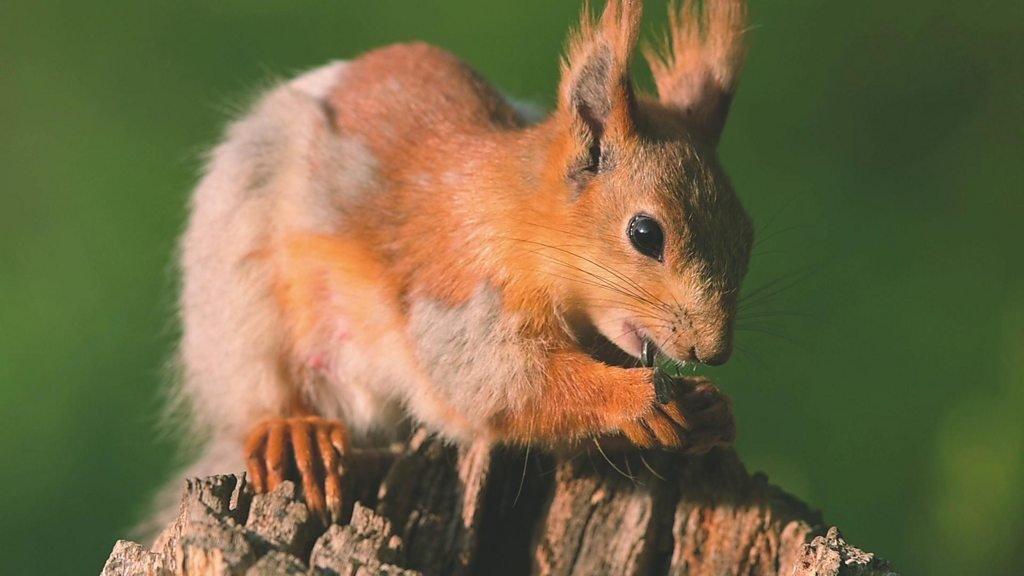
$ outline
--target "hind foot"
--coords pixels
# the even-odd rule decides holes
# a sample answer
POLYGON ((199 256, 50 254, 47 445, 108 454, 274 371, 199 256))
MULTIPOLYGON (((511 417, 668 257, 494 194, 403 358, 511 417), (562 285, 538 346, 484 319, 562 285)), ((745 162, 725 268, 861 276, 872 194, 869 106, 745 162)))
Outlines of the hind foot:
POLYGON ((349 452, 348 435, 343 423, 314 416, 270 419, 259 424, 250 434, 245 445, 245 451, 248 473, 255 491, 261 493, 271 491, 284 480, 295 480, 301 483, 308 509, 326 524, 341 521, 345 510, 346 500, 343 488, 345 473, 344 459, 349 452))

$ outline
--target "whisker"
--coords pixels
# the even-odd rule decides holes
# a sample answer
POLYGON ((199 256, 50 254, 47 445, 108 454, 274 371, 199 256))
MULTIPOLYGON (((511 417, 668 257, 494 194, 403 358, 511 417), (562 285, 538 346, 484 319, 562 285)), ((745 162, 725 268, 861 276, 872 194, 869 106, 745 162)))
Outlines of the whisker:
POLYGON ((598 276, 594 273, 557 259, 551 259, 555 262, 608 282, 621 290, 632 292, 633 296, 654 306, 662 308, 667 312, 672 312, 671 308, 663 301, 625 276, 587 257, 559 247, 532 240, 511 238, 506 238, 513 241, 522 242, 560 251, 589 263, 621 280, 633 285, 634 287, 620 285, 613 282, 609 279, 598 276), (638 294, 636 290, 643 291, 638 294))
MULTIPOLYGON (((638 300, 643 301, 651 305, 662 309, 667 312, 671 312, 666 303, 653 296, 647 297, 642 294, 635 291, 628 286, 623 286, 612 281, 606 278, 601 277, 587 270, 573 266, 576 269, 584 273, 592 276, 596 278, 601 278, 624 293, 628 293, 638 300)), ((579 257, 590 262, 602 269, 617 276, 617 274, 598 264, 583 257, 579 257)), ((552 260, 563 265, 571 266, 557 259, 552 260)))
POLYGON ((760 287, 748 295, 741 296, 737 309, 739 310, 757 303, 762 303, 796 286, 810 278, 817 270, 817 268, 808 268, 810 269, 799 270, 776 279, 769 283, 760 287), (785 283, 780 285, 780 281, 785 283))
MULTIPOLYGON (((614 337, 616 339, 621 338, 621 337, 631 333, 634 330, 628 330, 621 333, 614 337)), ((652 327, 660 329, 665 329, 670 326, 666 324, 656 324, 652 327)), ((659 344, 659 349, 663 348, 663 346, 659 344)))
MULTIPOLYGON (((787 197, 782 203, 765 222, 758 235, 759 238, 761 234, 769 233, 768 232, 777 219, 785 210, 791 206, 795 199, 806 192, 795 191, 787 197)), ((765 240, 759 239, 754 242, 755 247, 760 242, 765 240)), ((770 238, 771 234, 767 237, 770 238)))
POLYGON ((568 276, 561 275, 551 272, 547 273, 553 276, 565 280, 604 289, 627 297, 641 303, 648 303, 645 301, 637 298, 631 294, 617 289, 608 285, 585 280, 568 276))
POLYGON ((636 481, 634 477, 624 472, 610 460, 603 450, 598 440, 595 437, 592 441, 599 452, 608 464, 616 471, 624 477, 628 479, 635 485, 637 485, 636 481))
POLYGON ((640 453, 639 457, 641 461, 644 466, 651 474, 657 478, 662 481, 667 481, 667 479, 663 476, 654 470, 652 466, 647 462, 642 453, 640 453))
POLYGON ((737 314, 737 321, 744 320, 771 318, 787 318, 791 317, 796 318, 814 319, 814 314, 796 311, 774 310, 766 310, 764 311, 753 311, 748 314, 737 314))
POLYGON ((623 287, 615 283, 608 279, 589 271, 545 254, 537 254, 545 258, 554 263, 570 269, 575 270, 592 277, 598 280, 602 286, 608 289, 633 298, 639 301, 645 302, 653 306, 660 306, 656 303, 646 299, 639 295, 628 291, 623 287))
POLYGON ((770 330, 757 327, 747 326, 737 326, 735 330, 738 332, 751 332, 776 337, 798 348, 803 352, 810 353, 810 351, 805 344, 788 335, 770 330))
POLYGON ((741 295, 739 301, 741 303, 754 297, 779 284, 787 281, 793 278, 802 272, 800 269, 782 274, 775 278, 741 295))
POLYGON ((668 321, 663 317, 652 314, 647 310, 639 307, 632 303, 622 302, 618 302, 613 300, 603 299, 596 299, 588 302, 588 307, 600 309, 626 310, 632 312, 636 317, 664 321, 668 321))
POLYGON ((511 507, 515 508, 522 493, 525 483, 530 453, 530 449, 532 444, 529 440, 532 439, 532 435, 533 425, 535 420, 531 418, 529 431, 527 436, 528 440, 526 447, 526 452, 524 458, 524 464, 518 488, 511 507))
POLYGON ((734 344, 734 349, 736 350, 759 365, 760 368, 767 370, 769 368, 766 362, 758 355, 751 350, 734 344))
POLYGON ((803 229, 811 229, 810 225, 793 225, 774 232, 763 237, 755 241, 753 247, 757 247, 770 240, 787 233, 803 229))

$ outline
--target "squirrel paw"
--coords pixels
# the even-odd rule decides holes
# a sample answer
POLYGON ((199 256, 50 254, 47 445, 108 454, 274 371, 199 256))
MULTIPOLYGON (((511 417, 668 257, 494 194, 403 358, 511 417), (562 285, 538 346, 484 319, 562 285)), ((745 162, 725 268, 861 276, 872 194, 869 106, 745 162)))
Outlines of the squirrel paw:
POLYGON ((636 420, 621 426, 622 433, 634 444, 645 449, 656 446, 679 449, 687 453, 696 454, 707 452, 713 447, 731 444, 735 437, 735 428, 730 399, 704 378, 679 378, 674 381, 673 397, 665 404, 654 402, 650 411, 636 420))
POLYGON ((248 473, 255 491, 259 493, 271 491, 285 479, 300 480, 308 508, 325 523, 336 522, 342 518, 344 502, 343 491, 344 467, 342 463, 349 450, 347 430, 340 422, 313 416, 304 416, 266 420, 258 425, 250 434, 245 445, 245 451, 248 473))

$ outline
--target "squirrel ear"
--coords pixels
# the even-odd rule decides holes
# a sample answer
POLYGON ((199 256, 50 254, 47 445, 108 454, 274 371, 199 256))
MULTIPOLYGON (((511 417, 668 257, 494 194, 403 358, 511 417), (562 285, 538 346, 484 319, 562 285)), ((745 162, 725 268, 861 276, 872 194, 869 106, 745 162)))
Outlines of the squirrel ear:
POLYGON ((562 77, 560 89, 560 110, 568 114, 573 125, 582 128, 592 155, 596 149, 599 153, 600 141, 611 126, 629 127, 631 120, 633 97, 629 66, 636 44, 642 12, 642 2, 638 0, 608 0, 600 21, 595 23, 591 17, 589 7, 585 5, 579 30, 570 37, 567 54, 562 64, 562 77))
POLYGON ((646 46, 644 52, 653 74, 661 103, 682 112, 694 130, 711 144, 716 145, 721 135, 745 56, 746 6, 745 0, 703 0, 703 11, 691 0, 686 0, 683 4, 673 3, 669 11, 669 32, 665 41, 659 46, 646 46))

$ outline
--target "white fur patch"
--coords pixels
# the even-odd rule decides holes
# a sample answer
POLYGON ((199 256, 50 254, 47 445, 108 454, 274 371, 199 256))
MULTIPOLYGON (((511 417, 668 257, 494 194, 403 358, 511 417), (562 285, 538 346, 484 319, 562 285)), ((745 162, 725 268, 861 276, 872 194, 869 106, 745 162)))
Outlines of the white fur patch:
POLYGON ((416 347, 416 355, 425 373, 429 375, 433 386, 453 408, 472 421, 481 422, 502 408, 518 406, 528 395, 527 386, 536 381, 539 373, 540 342, 522 336, 518 318, 503 311, 500 293, 489 285, 481 285, 467 302, 455 307, 431 300, 420 300, 413 303, 409 317, 410 335, 416 347))
MULTIPOLYGON (((276 234, 329 233, 343 227, 345 209, 375 187, 376 161, 357 138, 336 134, 324 101, 331 89, 344 80, 345 62, 336 62, 306 74, 265 94, 245 117, 230 126, 224 141, 212 152, 204 176, 192 198, 192 215, 180 245, 182 274, 180 309, 183 327, 180 357, 183 368, 182 392, 188 397, 200 423, 217 435, 240 437, 261 418, 282 414, 299 384, 289 363, 285 330, 273 294, 273 261, 262 256, 276 234)), ((372 419, 375 411, 367 407, 364 419, 372 419)))

